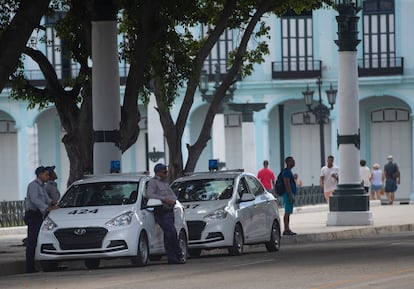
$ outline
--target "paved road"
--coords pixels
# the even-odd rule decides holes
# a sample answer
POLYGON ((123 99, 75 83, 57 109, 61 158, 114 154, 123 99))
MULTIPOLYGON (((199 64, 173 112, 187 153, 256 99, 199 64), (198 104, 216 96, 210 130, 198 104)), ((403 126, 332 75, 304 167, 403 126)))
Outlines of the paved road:
POLYGON ((4 276, 0 279, 0 288, 78 289, 83 288, 91 289, 136 288, 167 289, 171 288, 190 289, 224 288, 229 289, 248 289, 301 288, 320 289, 341 288, 412 289, 414 285, 414 231, 389 235, 381 235, 374 238, 357 238, 348 240, 320 242, 305 244, 285 244, 280 252, 267 253, 262 245, 251 249, 247 254, 239 257, 228 256, 224 251, 217 251, 212 255, 190 260, 186 265, 167 265, 160 261, 143 268, 131 268, 127 262, 119 262, 117 267, 111 267, 107 264, 99 270, 85 270, 80 262, 71 264, 71 268, 60 272, 27 274, 4 276))

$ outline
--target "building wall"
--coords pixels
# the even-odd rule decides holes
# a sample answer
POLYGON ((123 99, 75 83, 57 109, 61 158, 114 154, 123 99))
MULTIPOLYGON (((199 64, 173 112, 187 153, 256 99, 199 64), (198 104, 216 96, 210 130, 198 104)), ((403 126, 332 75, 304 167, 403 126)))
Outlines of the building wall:
MULTIPOLYGON (((269 42, 270 54, 266 56, 263 64, 255 66, 254 74, 237 83, 237 89, 234 94, 233 103, 266 102, 266 108, 259 112, 253 113, 254 121, 254 135, 256 168, 250 170, 254 173, 262 167, 263 158, 269 160, 271 169, 278 173, 285 156, 293 155, 296 159, 295 169, 305 185, 318 185, 320 172, 319 129, 318 124, 292 124, 292 117, 307 111, 302 94, 308 84, 317 96, 316 79, 272 80, 271 61, 281 61, 281 21, 272 15, 266 19, 272 27, 272 38, 269 42), (281 125, 284 129, 284 150, 281 152, 281 125), (283 107, 283 123, 280 123, 279 106, 283 107)), ((402 183, 397 193, 397 198, 408 198, 413 195, 413 120, 412 113, 414 105, 414 57, 413 53, 414 41, 410 32, 413 23, 414 1, 406 0, 395 0, 396 56, 404 57, 404 75, 373 77, 359 77, 360 103, 359 112, 361 139, 361 158, 366 159, 369 166, 377 162, 383 166, 387 155, 392 154, 402 170, 402 183), (371 113, 376 110, 387 108, 403 108, 410 112, 409 121, 375 123, 371 122, 371 113)), ((61 139, 63 135, 55 110, 51 108, 41 111, 35 109, 27 111, 27 103, 13 101, 8 98, 10 92, 4 89, 0 97, 0 113, 5 113, 16 122, 17 133, 10 135, 0 135, 0 161, 10 166, 0 166, 0 182, 5 185, 0 190, 0 199, 24 199, 27 183, 32 180, 34 168, 40 164, 57 166, 60 190, 65 190, 69 166, 61 139)), ((326 105, 325 91, 331 83, 336 87, 338 71, 338 52, 334 41, 337 37, 336 11, 323 9, 313 13, 313 48, 314 58, 322 60, 322 98, 326 105)), ((122 168, 124 172, 151 170, 156 162, 147 161, 147 153, 153 149, 166 152, 166 158, 157 161, 168 162, 168 150, 159 121, 159 117, 153 108, 155 104, 153 99, 148 106, 140 106, 141 114, 147 118, 149 128, 142 131, 136 144, 123 154, 122 161, 122 168)), ((244 167, 242 151, 243 135, 241 126, 227 126, 222 128, 224 135, 214 134, 196 167, 196 171, 206 171, 209 158, 217 158, 217 153, 224 155, 227 169, 239 169, 244 167), (223 143, 225 147, 220 150, 218 145, 223 143)), ((198 93, 182 140, 184 160, 187 156, 185 143, 193 143, 197 138, 207 106, 198 93)), ((329 123, 324 127, 325 137, 325 155, 334 154, 336 164, 340 167, 341 161, 337 156, 336 138, 338 122, 347 120, 338 119, 336 106, 331 112, 329 123)), ((172 109, 173 118, 178 114, 180 102, 179 98, 172 109)), ((358 57, 362 57, 361 43, 358 48, 358 57)), ((359 21, 359 30, 362 31, 362 21, 359 21)), ((120 87, 122 96, 125 87, 120 87)))

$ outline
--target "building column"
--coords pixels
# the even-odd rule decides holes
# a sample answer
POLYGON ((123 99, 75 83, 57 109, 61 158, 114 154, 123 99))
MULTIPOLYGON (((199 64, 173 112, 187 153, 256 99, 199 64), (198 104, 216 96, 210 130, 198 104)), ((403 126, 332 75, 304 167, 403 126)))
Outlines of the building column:
POLYGON ((265 108, 266 103, 248 103, 244 104, 234 103, 229 103, 228 105, 231 110, 243 113, 242 114, 242 149, 243 169, 247 172, 255 173, 257 161, 256 156, 256 144, 255 129, 253 121, 253 111, 259 111, 265 108))
POLYGON ((149 169, 149 173, 153 175, 153 169, 157 163, 164 163, 167 165, 165 149, 164 144, 164 137, 163 130, 158 113, 155 109, 157 106, 155 95, 151 94, 148 105, 147 125, 148 127, 148 147, 149 169))
MULTIPOLYGON (((414 156, 414 119, 414 114, 411 114, 410 116, 412 132, 411 135, 412 140, 411 151, 412 149, 411 155, 414 156)), ((412 169, 411 172, 412 173, 411 180, 412 180, 410 198, 409 196, 410 201, 414 201, 414 169, 412 169)), ((414 168, 414 160, 412 162, 412 166, 410 167, 414 168)))
POLYGON ((225 131, 225 118, 223 113, 219 113, 215 115, 215 116, 212 128, 212 153, 213 159, 218 159, 219 163, 220 163, 225 166, 226 159, 226 155, 225 148, 226 150, 225 131))
POLYGON ((36 124, 33 126, 22 126, 16 127, 17 131, 17 144, 18 164, 23 164, 18 166, 18 177, 19 199, 24 200, 26 197, 27 190, 27 186, 35 177, 35 168, 39 165, 38 146, 37 129, 36 124))
POLYGON ((116 20, 117 10, 115 2, 111 0, 101 0, 94 3, 95 14, 92 23, 92 104, 94 139, 93 156, 94 174, 99 174, 116 172, 120 172, 121 168, 120 131, 121 114, 120 107, 120 86, 118 57, 117 34, 117 25, 116 20))
POLYGON ((342 4, 335 5, 340 15, 337 16, 338 26, 338 40, 335 41, 339 48, 338 97, 338 134, 337 139, 340 163, 339 172, 339 185, 330 199, 327 226, 360 225, 370 225, 373 223, 372 218, 372 214, 369 210, 369 197, 360 183, 359 169, 360 151, 359 116, 359 98, 358 81, 357 46, 359 43, 357 26, 359 17, 356 16, 360 8, 353 3, 347 1, 342 4))

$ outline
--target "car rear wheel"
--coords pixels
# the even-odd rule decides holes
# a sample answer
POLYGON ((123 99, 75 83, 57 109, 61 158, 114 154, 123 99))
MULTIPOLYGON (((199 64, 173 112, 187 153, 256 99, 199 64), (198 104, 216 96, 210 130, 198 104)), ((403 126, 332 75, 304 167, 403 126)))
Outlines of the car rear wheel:
POLYGON ((230 254, 235 256, 238 255, 243 255, 244 239, 242 228, 240 224, 237 224, 234 231, 233 241, 233 245, 228 250, 230 254))
POLYGON ((266 248, 268 252, 272 252, 279 251, 280 247, 281 233, 280 226, 276 220, 274 220, 272 226, 270 234, 270 241, 265 243, 266 248))
POLYGON ((190 257, 194 258, 199 257, 200 257, 201 253, 201 249, 189 249, 189 253, 190 257))
POLYGON ((91 269, 95 269, 99 268, 100 263, 100 259, 86 259, 84 262, 84 263, 86 267, 86 268, 91 269))
POLYGON ((139 238, 137 251, 137 255, 131 259, 131 263, 135 266, 140 267, 144 266, 148 263, 149 255, 149 251, 148 240, 146 234, 142 232, 139 238))
POLYGON ((40 266, 41 264, 42 271, 47 272, 56 271, 58 268, 58 262, 54 261, 40 261, 40 266))
POLYGON ((188 253, 188 247, 187 236, 184 230, 179 233, 178 241, 179 239, 179 244, 182 254, 181 259, 185 262, 186 262, 188 253))

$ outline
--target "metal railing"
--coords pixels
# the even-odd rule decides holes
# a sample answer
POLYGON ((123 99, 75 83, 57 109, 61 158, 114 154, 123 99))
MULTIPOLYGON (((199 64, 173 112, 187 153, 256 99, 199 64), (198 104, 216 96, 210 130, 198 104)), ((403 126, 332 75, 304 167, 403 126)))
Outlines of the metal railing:
POLYGON ((24 219, 23 221, 25 210, 25 201, 23 200, 21 201, 4 201, 0 202, 0 227, 4 227, 23 226, 24 224, 24 219))
MULTIPOLYGON (((325 200, 322 188, 319 186, 305 186, 297 189, 295 200, 295 207, 297 207, 309 205, 326 204, 326 200, 325 200)), ((283 206, 283 198, 279 197, 280 201, 279 203, 282 208, 283 206)))

